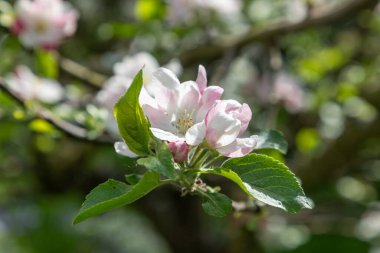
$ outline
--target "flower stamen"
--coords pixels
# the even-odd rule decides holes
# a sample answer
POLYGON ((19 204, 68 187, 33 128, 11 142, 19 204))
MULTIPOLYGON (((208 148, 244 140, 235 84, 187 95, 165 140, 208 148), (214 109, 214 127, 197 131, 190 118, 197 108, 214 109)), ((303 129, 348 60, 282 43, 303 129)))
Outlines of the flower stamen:
POLYGON ((193 112, 189 113, 185 108, 185 111, 179 114, 179 117, 177 121, 176 122, 176 128, 179 134, 185 135, 188 129, 194 125, 193 112))

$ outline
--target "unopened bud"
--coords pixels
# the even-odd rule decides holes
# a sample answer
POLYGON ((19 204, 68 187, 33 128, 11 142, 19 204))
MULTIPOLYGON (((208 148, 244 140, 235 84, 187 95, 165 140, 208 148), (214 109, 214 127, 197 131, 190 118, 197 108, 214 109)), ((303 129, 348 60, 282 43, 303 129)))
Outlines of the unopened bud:
POLYGON ((184 162, 187 159, 189 151, 188 145, 183 141, 176 141, 174 142, 169 142, 168 145, 171 151, 175 162, 180 163, 184 162))

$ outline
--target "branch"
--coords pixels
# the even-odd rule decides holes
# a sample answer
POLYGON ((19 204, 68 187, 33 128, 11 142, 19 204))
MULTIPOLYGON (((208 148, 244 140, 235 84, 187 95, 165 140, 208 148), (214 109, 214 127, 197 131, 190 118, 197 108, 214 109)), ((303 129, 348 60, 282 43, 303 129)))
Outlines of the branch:
MULTIPOLYGON (((44 108, 40 108, 35 114, 38 118, 45 120, 69 136, 73 138, 90 142, 105 144, 110 144, 114 142, 106 136, 100 136, 95 139, 89 137, 87 129, 78 126, 69 122, 63 120, 54 115, 52 112, 44 108)), ((2 90, 20 105, 25 108, 27 108, 26 104, 23 98, 11 91, 7 86, 4 80, 0 77, 0 90, 2 90)))
POLYGON ((200 46, 195 49, 191 49, 180 54, 179 59, 184 66, 189 65, 203 61, 210 61, 221 57, 224 53, 226 51, 233 49, 239 51, 245 46, 255 41, 259 41, 271 39, 288 33, 301 31, 310 28, 328 24, 339 21, 347 17, 352 17, 352 15, 368 7, 374 6, 379 0, 353 0, 338 9, 331 9, 327 10, 319 7, 313 10, 310 10, 309 15, 306 19, 296 23, 292 22, 280 22, 265 26, 265 27, 251 29, 251 31, 244 35, 235 39, 226 42, 221 44, 220 40, 216 40, 212 45, 208 45, 200 46))
POLYGON ((74 61, 64 57, 60 56, 59 57, 59 64, 61 69, 67 73, 79 79, 80 80, 84 81, 97 89, 102 88, 102 86, 107 79, 107 77, 92 70, 74 61))

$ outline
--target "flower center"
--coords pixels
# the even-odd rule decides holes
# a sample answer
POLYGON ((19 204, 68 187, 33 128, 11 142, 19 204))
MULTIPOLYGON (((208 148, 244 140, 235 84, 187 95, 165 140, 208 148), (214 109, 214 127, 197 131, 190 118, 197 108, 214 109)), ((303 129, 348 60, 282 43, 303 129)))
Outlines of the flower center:
POLYGON ((178 115, 180 116, 176 122, 176 128, 179 134, 185 135, 188 129, 194 125, 193 114, 194 113, 190 113, 186 110, 178 115))
POLYGON ((44 20, 38 19, 40 20, 36 20, 34 27, 34 28, 36 32, 36 33, 40 33, 40 34, 45 32, 46 31, 48 26, 47 22, 44 21, 44 20))

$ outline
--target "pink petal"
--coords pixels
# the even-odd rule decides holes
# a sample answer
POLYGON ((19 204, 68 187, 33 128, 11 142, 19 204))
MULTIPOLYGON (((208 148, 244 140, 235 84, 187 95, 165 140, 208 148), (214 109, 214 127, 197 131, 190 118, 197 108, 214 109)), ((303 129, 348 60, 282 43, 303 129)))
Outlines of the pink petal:
POLYGON ((240 109, 240 111, 237 115, 237 119, 240 120, 241 124, 241 129, 239 135, 239 136, 246 131, 247 128, 252 117, 252 112, 250 108, 247 104, 244 103, 240 109))
POLYGON ((177 95, 178 108, 178 112, 181 113, 187 114, 187 113, 191 114, 198 109, 201 96, 197 86, 195 82, 191 81, 187 81, 187 82, 182 83, 176 93, 177 95))
POLYGON ((222 87, 216 86, 208 86, 204 91, 202 95, 201 101, 200 105, 201 104, 196 117, 196 121, 199 122, 205 119, 205 117, 207 113, 212 107, 216 101, 220 99, 224 91, 222 87))
POLYGON ((204 66, 200 65, 199 64, 198 75, 196 81, 197 85, 198 83, 199 90, 201 94, 203 93, 207 85, 207 74, 205 69, 204 66))
POLYGON ((217 151, 222 155, 229 157, 241 157, 251 152, 253 149, 257 144, 257 136, 252 136, 248 138, 237 138, 235 141, 228 145, 223 147, 218 148, 217 151))
POLYGON ((206 134, 206 139, 209 145, 215 148, 219 148, 220 147, 225 146, 231 143, 236 139, 239 134, 241 126, 240 121, 235 119, 230 115, 223 113, 219 113, 213 117, 208 119, 206 134))

